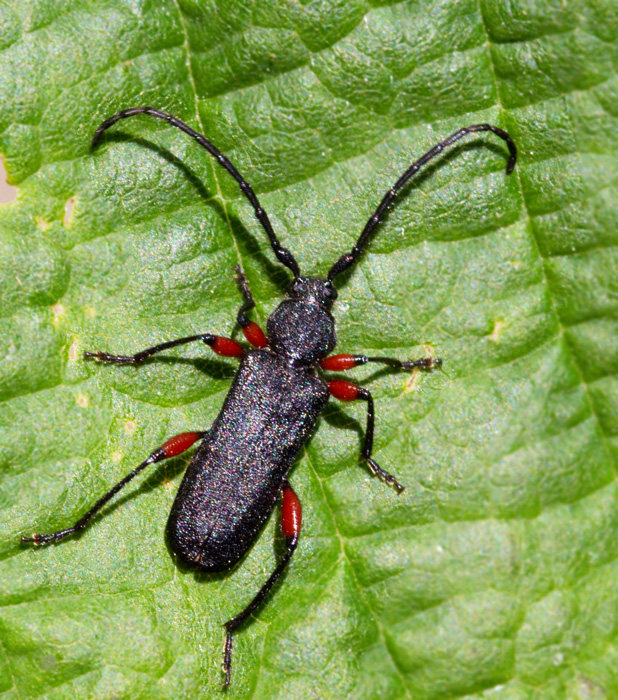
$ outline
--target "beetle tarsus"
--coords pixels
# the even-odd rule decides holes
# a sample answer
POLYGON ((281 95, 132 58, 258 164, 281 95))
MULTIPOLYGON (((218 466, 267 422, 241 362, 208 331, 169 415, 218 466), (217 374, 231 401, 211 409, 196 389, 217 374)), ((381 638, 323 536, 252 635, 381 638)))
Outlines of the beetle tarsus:
POLYGON ((37 546, 43 545, 59 541, 76 531, 77 527, 72 527, 67 529, 48 534, 41 534, 35 533, 30 537, 22 536, 21 541, 24 544, 33 544, 37 546))
POLYGON ((43 542, 41 540, 41 536, 36 533, 33 533, 31 537, 23 536, 21 538, 21 543, 23 544, 28 543, 32 543, 36 545, 42 544, 43 542))
POLYGON ((392 486, 400 493, 404 491, 405 487, 399 483, 395 476, 383 469, 370 457, 365 457, 371 472, 386 484, 392 486))
POLYGON ((225 675, 224 684, 225 688, 229 687, 231 679, 231 665, 233 642, 232 632, 230 628, 230 621, 224 625, 226 632, 226 637, 224 645, 224 659, 222 667, 223 672, 225 675))
POLYGON ((416 368, 427 369, 432 369, 438 367, 442 365, 442 358, 437 358, 427 357, 416 360, 404 361, 401 363, 402 369, 412 369, 416 368))
POLYGON ((118 356, 100 351, 96 351, 94 352, 84 352, 84 359, 93 359, 99 362, 119 364, 133 364, 140 361, 134 356, 118 356))

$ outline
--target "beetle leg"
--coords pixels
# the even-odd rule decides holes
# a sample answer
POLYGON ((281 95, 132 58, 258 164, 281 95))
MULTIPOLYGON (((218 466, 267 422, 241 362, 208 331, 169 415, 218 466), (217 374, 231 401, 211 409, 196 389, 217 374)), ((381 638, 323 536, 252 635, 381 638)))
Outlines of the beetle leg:
POLYGON ((243 623, 260 605, 286 567, 297 546, 302 523, 302 508, 299 498, 286 480, 282 492, 282 505, 281 524, 286 543, 287 550, 272 574, 247 607, 232 619, 225 623, 226 637, 224 648, 223 672, 225 673, 225 687, 229 686, 231 678, 231 664, 233 640, 232 635, 243 623))
POLYGON ((212 348, 214 352, 222 356, 231 357, 243 357, 244 351, 241 345, 232 339, 207 333, 177 339, 159 344, 139 352, 131 356, 118 356, 100 351, 90 352, 84 352, 84 358, 92 358, 101 362, 121 364, 138 364, 155 354, 168 349, 181 345, 200 340, 212 348))
POLYGON ((240 266, 239 264, 234 268, 236 275, 236 280, 240 291, 244 298, 244 301, 239 310, 237 316, 237 321, 247 341, 255 347, 263 348, 268 346, 268 341, 264 333, 257 323, 249 320, 246 313, 255 307, 255 303, 246 278, 240 266))
POLYGON ((442 358, 435 358, 427 357, 416 360, 404 361, 398 359, 385 357, 369 357, 361 355, 343 354, 329 356, 320 361, 320 367, 325 370, 336 371, 343 371, 369 363, 379 363, 387 365, 394 368, 406 370, 416 368, 430 369, 442 365, 442 358))
POLYGON ((333 380, 328 382, 329 390, 332 396, 341 400, 346 401, 363 400, 367 401, 367 423, 364 444, 360 454, 366 461, 372 473, 377 476, 386 483, 395 487, 399 493, 404 490, 404 486, 401 485, 394 476, 380 467, 371 457, 373 443, 374 427, 374 405, 371 393, 366 389, 349 382, 342 380, 333 380))
POLYGON ((102 497, 96 502, 94 506, 71 527, 67 529, 48 534, 34 534, 30 537, 21 537, 22 543, 33 543, 37 545, 58 541, 80 530, 84 529, 90 520, 127 484, 147 466, 169 458, 177 456, 188 449, 197 441, 205 436, 207 432, 189 432, 179 434, 169 439, 159 448, 151 453, 149 457, 120 481, 102 497))

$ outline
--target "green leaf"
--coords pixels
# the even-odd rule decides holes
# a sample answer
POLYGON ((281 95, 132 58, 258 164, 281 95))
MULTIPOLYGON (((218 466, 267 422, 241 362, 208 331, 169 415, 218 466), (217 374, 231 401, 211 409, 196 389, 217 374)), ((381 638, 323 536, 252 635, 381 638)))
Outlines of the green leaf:
POLYGON ((364 367, 349 374, 372 390, 378 410, 374 457, 408 487, 401 496, 369 475, 359 457, 366 406, 331 402, 290 478, 305 507, 303 538, 286 576, 262 609, 236 636, 231 698, 437 699, 448 698, 609 698, 618 696, 618 521, 616 473, 618 421, 618 255, 618 8, 613 0, 442 1, 312 0, 308 2, 224 0, 5 0, 0 9, 0 151, 18 200, 0 207, 0 508, 0 700, 35 698, 222 698, 222 623, 242 610, 273 569, 280 549, 276 511, 243 563, 227 575, 198 575, 177 567, 165 543, 165 522, 187 460, 175 459, 132 484, 81 536, 39 549, 19 545, 20 535, 66 528, 166 438, 180 431, 206 428, 216 415, 234 372, 234 362, 212 357, 207 348, 186 346, 138 369, 83 362, 85 349, 132 353, 154 343, 200 332, 230 334, 240 301, 231 268, 242 263, 257 301, 255 317, 263 326, 290 277, 276 262, 251 208, 232 179, 186 135, 145 116, 117 124, 93 154, 88 145, 98 123, 120 109, 148 104, 173 113, 209 136, 252 183, 281 238, 308 274, 324 274, 339 255, 350 249, 381 197, 413 160, 461 126, 488 122, 509 130, 521 151, 517 169, 507 177, 505 145, 490 134, 476 135, 438 159, 404 191, 382 222, 360 263, 341 280, 336 308, 340 352, 443 357, 443 370, 409 375, 364 367))

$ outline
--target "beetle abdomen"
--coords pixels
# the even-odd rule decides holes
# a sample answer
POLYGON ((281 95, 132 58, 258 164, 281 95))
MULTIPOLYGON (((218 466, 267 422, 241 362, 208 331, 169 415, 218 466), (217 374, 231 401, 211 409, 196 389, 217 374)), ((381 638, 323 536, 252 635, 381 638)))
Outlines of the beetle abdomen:
POLYGON ((272 511, 284 480, 329 396, 327 387, 320 379, 306 371, 292 368, 279 357, 266 350, 251 350, 245 355, 222 409, 187 469, 170 514, 167 531, 171 546, 175 554, 188 565, 204 570, 212 571, 229 569, 245 554, 272 511), (217 494, 217 502, 212 501, 212 494, 217 494))

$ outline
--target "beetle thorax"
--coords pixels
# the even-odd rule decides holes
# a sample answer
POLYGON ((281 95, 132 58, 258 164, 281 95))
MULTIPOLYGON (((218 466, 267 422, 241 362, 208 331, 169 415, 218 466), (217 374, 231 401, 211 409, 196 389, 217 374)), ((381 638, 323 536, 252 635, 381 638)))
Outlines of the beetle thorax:
POLYGON ((288 288, 288 296, 268 319, 267 328, 270 347, 276 352, 289 358, 295 366, 312 366, 330 353, 336 344, 335 324, 329 309, 336 294, 331 284, 326 281, 312 278, 296 278, 288 288))

